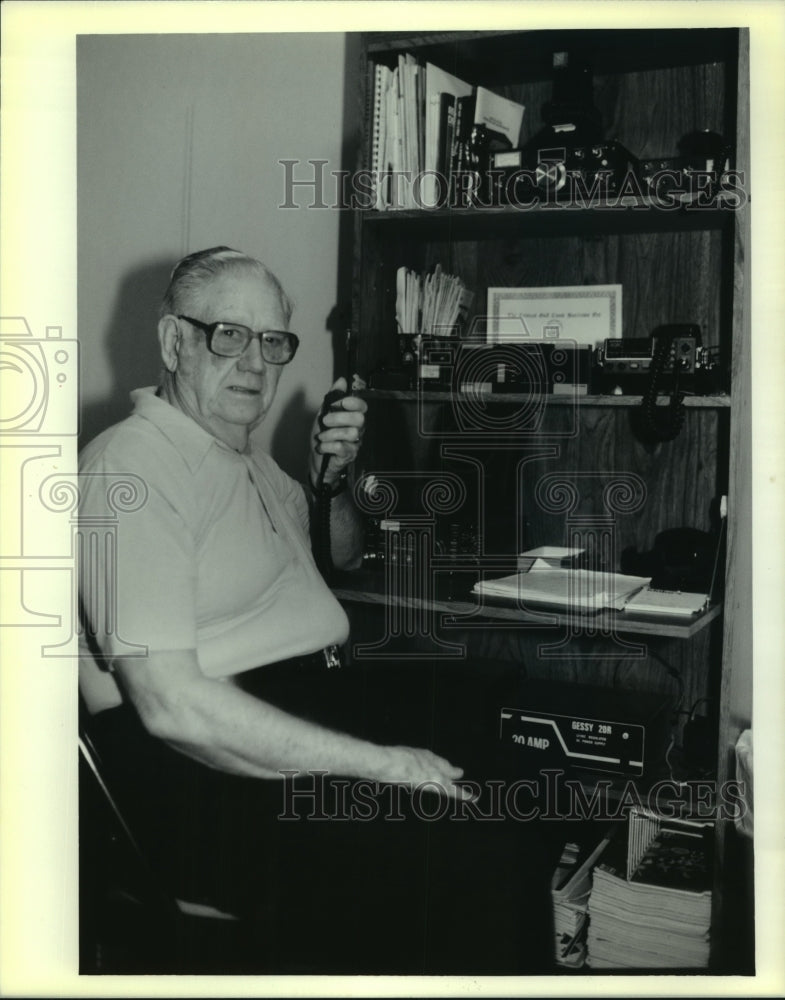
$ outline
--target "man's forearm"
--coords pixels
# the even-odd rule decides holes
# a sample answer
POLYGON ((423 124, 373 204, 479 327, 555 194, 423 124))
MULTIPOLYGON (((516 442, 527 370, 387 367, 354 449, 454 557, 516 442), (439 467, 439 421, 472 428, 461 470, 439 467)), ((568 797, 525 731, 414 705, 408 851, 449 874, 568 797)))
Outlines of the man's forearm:
POLYGON ((235 687, 232 683, 206 677, 200 672, 194 651, 180 650, 152 654, 144 661, 115 660, 115 670, 124 689, 151 735, 207 766, 238 775, 263 778, 280 778, 283 771, 323 770, 336 775, 388 782, 440 782, 451 795, 457 793, 452 783, 462 775, 461 770, 425 748, 380 745, 338 732, 292 715, 235 687))
POLYGON ((361 565, 364 540, 364 527, 361 516, 352 498, 351 493, 348 489, 332 499, 330 514, 330 537, 332 561, 337 569, 356 569, 361 565))
POLYGON ((326 728, 292 715, 229 684, 203 678, 184 692, 171 717, 159 719, 157 735, 179 750, 209 766, 240 775, 267 778, 279 778, 284 770, 306 771, 316 769, 351 777, 364 776, 379 777, 386 771, 386 748, 326 728))

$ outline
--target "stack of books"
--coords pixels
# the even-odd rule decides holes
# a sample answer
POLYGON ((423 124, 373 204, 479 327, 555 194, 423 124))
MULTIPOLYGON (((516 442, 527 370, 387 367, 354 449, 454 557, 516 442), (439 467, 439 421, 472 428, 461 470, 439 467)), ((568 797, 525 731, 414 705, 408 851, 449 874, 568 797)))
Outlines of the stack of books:
POLYGON ((617 838, 600 860, 593 873, 593 885, 589 902, 589 926, 587 938, 587 964, 594 969, 694 969, 708 967, 711 905, 710 825, 678 820, 660 820, 632 810, 627 844, 617 838), (641 824, 645 824, 646 836, 641 840, 641 824))
MULTIPOLYGON (((378 64, 373 67, 370 154, 370 163, 374 184, 374 206, 377 210, 431 208, 454 203, 454 177, 464 171, 487 168, 487 163, 479 164, 473 154, 472 131, 481 128, 485 150, 509 149, 518 145, 524 111, 522 105, 464 81, 429 62, 422 66, 411 53, 400 53, 394 66, 378 64)), ((471 203, 476 187, 460 188, 465 203, 471 203)))

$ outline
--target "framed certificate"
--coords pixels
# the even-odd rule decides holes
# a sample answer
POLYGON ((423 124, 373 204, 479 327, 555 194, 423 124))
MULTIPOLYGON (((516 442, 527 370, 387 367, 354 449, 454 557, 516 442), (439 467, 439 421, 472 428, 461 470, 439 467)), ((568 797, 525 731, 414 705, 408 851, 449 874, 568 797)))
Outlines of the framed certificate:
POLYGON ((595 347, 606 339, 621 337, 622 311, 622 285, 604 285, 519 288, 489 288, 487 304, 487 340, 491 343, 511 343, 518 342, 549 343, 562 340, 595 347))

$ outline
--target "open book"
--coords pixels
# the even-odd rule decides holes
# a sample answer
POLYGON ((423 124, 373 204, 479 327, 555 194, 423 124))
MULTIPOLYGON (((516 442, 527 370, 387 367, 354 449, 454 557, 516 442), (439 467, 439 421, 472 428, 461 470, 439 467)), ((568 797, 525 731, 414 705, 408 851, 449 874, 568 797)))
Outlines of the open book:
POLYGON ((537 568, 525 573, 518 573, 498 579, 479 581, 472 590, 476 595, 503 599, 526 604, 539 604, 555 606, 568 610, 595 611, 606 609, 621 610, 632 594, 638 592, 650 582, 650 578, 578 569, 543 569, 537 568))

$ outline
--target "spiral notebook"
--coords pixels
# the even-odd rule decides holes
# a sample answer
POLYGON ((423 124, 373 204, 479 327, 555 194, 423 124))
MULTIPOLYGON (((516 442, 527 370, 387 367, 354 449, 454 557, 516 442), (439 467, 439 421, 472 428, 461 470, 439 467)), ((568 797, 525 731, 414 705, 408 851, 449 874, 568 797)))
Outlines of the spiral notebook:
POLYGON ((635 613, 646 613, 679 616, 688 616, 696 614, 705 608, 708 599, 707 594, 662 590, 646 587, 631 597, 624 607, 624 611, 635 613))

